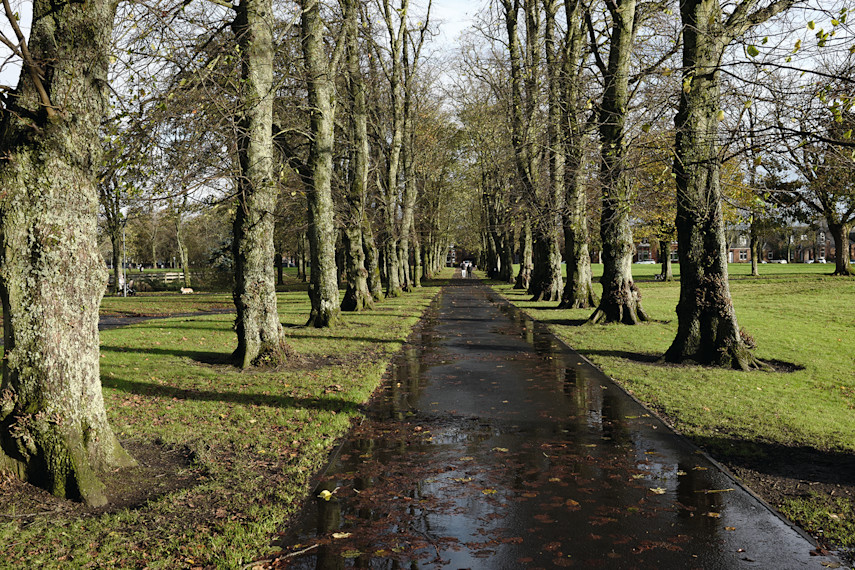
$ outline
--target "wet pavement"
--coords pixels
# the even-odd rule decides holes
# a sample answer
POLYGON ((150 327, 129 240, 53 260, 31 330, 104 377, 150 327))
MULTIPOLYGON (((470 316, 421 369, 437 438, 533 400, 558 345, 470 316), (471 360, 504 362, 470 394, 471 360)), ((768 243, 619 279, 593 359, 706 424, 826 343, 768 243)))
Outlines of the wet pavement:
POLYGON ((388 386, 378 395, 366 419, 338 449, 297 523, 282 535, 276 567, 307 569, 375 568, 531 569, 560 567, 689 569, 794 568, 838 567, 836 560, 810 554, 816 545, 727 476, 694 447, 676 435, 599 372, 484 285, 458 279, 446 287, 411 344, 394 366, 388 386))

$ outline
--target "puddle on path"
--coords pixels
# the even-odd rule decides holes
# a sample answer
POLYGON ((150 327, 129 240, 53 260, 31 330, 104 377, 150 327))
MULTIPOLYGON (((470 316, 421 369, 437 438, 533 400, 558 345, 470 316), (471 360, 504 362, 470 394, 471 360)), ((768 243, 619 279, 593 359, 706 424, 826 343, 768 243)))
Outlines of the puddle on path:
POLYGON ((488 287, 460 281, 445 289, 419 336, 396 363, 388 386, 380 393, 367 419, 338 451, 297 523, 282 538, 283 553, 275 567, 300 569, 403 568, 501 569, 570 567, 651 568, 821 568, 829 559, 810 557, 812 543, 772 513, 584 361, 511 306, 496 303, 488 287), (328 501, 317 495, 332 493, 328 501))

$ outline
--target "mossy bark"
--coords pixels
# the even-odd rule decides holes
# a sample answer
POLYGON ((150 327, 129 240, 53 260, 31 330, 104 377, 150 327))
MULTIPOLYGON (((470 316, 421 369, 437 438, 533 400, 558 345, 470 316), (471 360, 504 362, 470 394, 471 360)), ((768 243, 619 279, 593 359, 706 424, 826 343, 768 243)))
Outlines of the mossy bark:
POLYGON ((834 275, 850 276, 855 274, 851 266, 850 257, 850 246, 849 239, 850 225, 828 221, 829 229, 835 243, 835 268, 834 275))
POLYGON ((386 25, 390 43, 391 68, 388 75, 391 113, 391 133, 382 185, 383 259, 385 265, 386 297, 398 297, 403 293, 400 273, 398 250, 399 229, 397 222, 399 203, 401 156, 405 132, 405 109, 403 49, 406 38, 406 23, 409 1, 402 0, 400 9, 393 9, 389 1, 383 0, 383 15, 386 25), (398 17, 397 28, 394 21, 398 17))
POLYGON ((235 262, 235 284, 233 295, 237 313, 235 325, 239 345, 232 355, 237 364, 244 368, 259 364, 276 364, 285 359, 287 351, 278 314, 273 261, 274 251, 274 217, 277 189, 273 173, 272 105, 272 65, 273 61, 272 28, 273 18, 271 0, 242 0, 237 6, 232 28, 238 43, 242 60, 241 102, 237 119, 238 129, 238 150, 240 171, 237 180, 237 205, 233 228, 233 250, 235 262))
POLYGON ((364 81, 359 64, 359 56, 357 24, 357 0, 346 0, 345 7, 347 82, 351 108, 349 123, 351 146, 349 161, 346 225, 343 234, 343 244, 345 252, 345 273, 346 289, 341 305, 342 311, 359 311, 373 308, 374 302, 368 283, 369 273, 365 266, 366 256, 363 240, 364 223, 368 175, 369 147, 367 125, 368 117, 364 81))
POLYGON ((671 243, 670 239, 659 239, 659 254, 661 258, 661 264, 660 279, 664 281, 673 281, 673 275, 671 255, 671 243))
POLYGON ((569 0, 564 4, 567 26, 565 33, 563 63, 562 109, 564 114, 566 158, 565 189, 565 205, 562 216, 565 245, 564 254, 567 277, 559 308, 566 309, 595 307, 598 300, 592 284, 592 272, 588 247, 587 202, 584 180, 584 148, 585 144, 584 109, 580 77, 583 60, 582 51, 585 44, 585 29, 582 2, 569 0))
POLYGON ((631 270, 633 242, 630 220, 632 182, 627 172, 624 129, 629 101, 629 73, 635 26, 636 0, 620 0, 609 6, 612 22, 611 40, 604 92, 600 113, 602 207, 600 225, 603 259, 602 296, 598 308, 588 321, 592 323, 611 323, 635 324, 649 319, 641 306, 641 295, 632 278, 631 270))
POLYGON ((561 256, 557 228, 557 215, 551 215, 549 220, 542 220, 540 226, 535 232, 535 237, 533 247, 533 268, 529 285, 528 293, 532 295, 532 301, 560 301, 563 289, 563 283, 561 273, 561 256))
POLYGON ((533 266, 533 241, 530 222, 527 217, 522 226, 519 239, 520 259, 519 269, 515 282, 514 289, 528 290, 533 266))
POLYGON ((560 214, 564 207, 565 147, 565 135, 562 123, 560 78, 561 74, 559 52, 556 42, 555 21, 558 4, 557 0, 544 0, 544 37, 546 62, 547 120, 546 130, 547 134, 546 155, 548 159, 548 179, 542 193, 541 210, 545 213, 537 220, 535 232, 534 256, 534 269, 528 291, 532 294, 533 301, 557 301, 561 299, 563 287, 560 244, 559 240, 560 214))
POLYGON ((3 159, 0 165, 0 298, 3 306, 4 343, 3 376, 0 386, 0 468, 58 495, 100 507, 107 502, 101 477, 106 471, 135 464, 133 459, 121 448, 106 419, 99 374, 98 309, 108 277, 97 244, 98 191, 95 173, 101 159, 99 128, 108 100, 107 74, 109 45, 116 3, 106 0, 59 4, 38 0, 33 3, 33 22, 28 49, 41 72, 30 73, 27 64, 16 89, 8 95, 0 124, 0 143, 3 159))
POLYGON ((669 362, 691 362, 746 370, 759 365, 741 338, 729 289, 726 245, 721 197, 719 162, 717 148, 719 92, 719 61, 728 40, 720 25, 721 10, 716 0, 690 0, 680 5, 684 25, 683 84, 678 112, 675 118, 676 140, 674 169, 677 186, 677 228, 681 277, 680 298, 677 306, 678 326, 677 336, 663 358, 669 362))
POLYGON ((336 239, 332 193, 335 106, 335 91, 328 58, 325 49, 319 3, 305 0, 303 4, 301 33, 308 91, 308 99, 311 110, 310 127, 312 138, 307 165, 310 178, 307 182, 310 257, 312 267, 309 288, 311 311, 307 324, 319 328, 335 326, 340 316, 340 303, 335 258, 335 245, 336 239))
POLYGON ((180 198, 180 204, 176 204, 175 217, 176 243, 179 255, 179 261, 182 271, 183 287, 188 288, 192 287, 192 281, 188 266, 189 264, 188 250, 184 238, 184 214, 187 204, 187 196, 185 195, 180 198))

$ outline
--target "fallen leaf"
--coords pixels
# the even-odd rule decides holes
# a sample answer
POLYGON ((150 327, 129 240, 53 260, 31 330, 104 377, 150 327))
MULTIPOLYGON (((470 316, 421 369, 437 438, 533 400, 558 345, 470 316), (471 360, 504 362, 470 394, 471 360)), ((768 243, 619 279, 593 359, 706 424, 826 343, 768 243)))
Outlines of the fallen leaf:
POLYGON ((496 447, 492 448, 492 451, 499 453, 507 453, 509 450, 506 448, 499 447, 496 447))
POLYGON ((332 534, 333 539, 344 539, 349 537, 353 534, 352 533, 344 532, 337 532, 332 534))
POLYGON ((721 516, 721 514, 717 512, 709 512, 705 513, 705 515, 711 518, 720 518, 721 516))
POLYGON ((724 530, 729 531, 735 531, 736 529, 736 527, 733 527, 729 526, 724 528, 726 529, 724 530))
POLYGON ((664 494, 666 493, 666 489, 659 487, 655 487, 657 488, 650 488, 650 491, 655 494, 664 494))
POLYGON ((489 488, 487 489, 483 489, 482 492, 483 494, 488 495, 496 494, 497 492, 497 490, 489 488))

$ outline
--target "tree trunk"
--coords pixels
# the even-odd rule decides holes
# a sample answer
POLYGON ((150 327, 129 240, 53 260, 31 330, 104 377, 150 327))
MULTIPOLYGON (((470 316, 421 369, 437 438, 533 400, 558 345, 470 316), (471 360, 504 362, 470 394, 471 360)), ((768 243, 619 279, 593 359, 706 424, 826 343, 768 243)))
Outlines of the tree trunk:
POLYGON ((110 291, 114 294, 119 294, 119 281, 121 261, 121 232, 114 233, 111 228, 110 234, 111 246, 111 261, 113 276, 113 285, 110 291))
POLYGON ((421 242, 419 238, 418 234, 413 234, 413 259, 412 276, 413 286, 420 289, 422 286, 423 266, 421 242))
POLYGON ((274 263, 276 271, 276 286, 283 286, 283 256, 279 253, 274 254, 274 263))
POLYGON ((307 246, 306 230, 300 231, 297 240, 298 256, 298 278, 305 284, 308 280, 308 264, 306 252, 307 246))
POLYGON ((186 207, 187 199, 186 194, 182 199, 181 205, 176 207, 176 244, 179 256, 179 260, 180 266, 183 272, 183 287, 191 288, 191 279, 188 266, 188 252, 184 242, 183 223, 183 214, 186 207))
POLYGON ((851 266, 849 248, 849 238, 850 226, 844 224, 831 222, 827 220, 830 232, 832 234, 835 244, 835 270, 833 275, 842 275, 846 276, 855 274, 851 266))
POLYGON ((312 138, 307 165, 310 178, 307 185, 310 255, 312 267, 309 289, 311 312, 307 324, 318 328, 335 326, 340 314, 340 304, 335 261, 335 229, 332 190, 335 109, 333 101, 335 96, 329 63, 325 50, 319 3, 302 0, 302 40, 305 66, 308 77, 308 99, 311 110, 310 128, 312 138))
POLYGON ((352 109, 349 124, 351 133, 352 149, 349 164, 348 213, 343 236, 343 241, 346 258, 346 289, 341 306, 342 311, 357 311, 374 308, 374 301, 368 283, 369 273, 365 266, 366 256, 363 241, 365 210, 365 199, 367 190, 369 149, 367 122, 368 117, 364 82, 359 65, 359 57, 357 23, 357 0, 345 0, 345 24, 347 28, 346 46, 349 95, 352 109))
POLYGON ((750 228, 750 245, 751 267, 751 276, 759 276, 760 242, 756 219, 756 214, 752 216, 750 228))
POLYGON ((151 251, 153 268, 157 270, 157 235, 158 233, 157 214, 156 210, 152 210, 152 236, 151 251))
MULTIPOLYGON (((533 248, 533 268, 529 285, 528 293, 532 295, 532 301, 560 301, 563 288, 561 272, 561 257, 557 231, 557 220, 543 220, 541 226, 535 232, 533 248)), ((557 217, 553 215, 548 218, 557 217)))
POLYGON ((399 173, 405 125, 403 82, 403 47, 406 36, 406 22, 408 7, 408 0, 401 0, 401 9, 393 9, 389 0, 383 0, 384 16, 391 45, 391 71, 389 75, 392 120, 391 129, 391 138, 383 183, 383 217, 385 238, 383 244, 386 279, 386 297, 396 297, 402 294, 397 248, 398 244, 397 223, 396 219, 398 208, 399 173), (393 20, 396 15, 400 19, 396 30, 393 20))
POLYGON ((84 4, 35 2, 29 50, 41 73, 25 63, 17 89, 7 95, 0 130, 3 160, 0 164, 0 293, 3 309, 4 337, 3 377, 0 386, 0 471, 10 472, 61 497, 84 501, 91 506, 102 506, 107 502, 100 476, 117 468, 136 464, 121 447, 107 421, 102 395, 99 370, 98 311, 107 276, 97 243, 98 190, 95 170, 101 161, 99 128, 108 100, 107 68, 115 3, 108 0, 90 0, 84 4))
POLYGON ((565 176, 565 207, 562 214, 562 220, 565 242, 566 281, 559 308, 566 309, 595 307, 598 301, 592 282, 592 272, 588 245, 587 200, 584 182, 584 158, 585 134, 584 130, 580 74, 585 35, 582 2, 567 0, 565 4, 567 27, 565 34, 563 73, 564 85, 562 106, 565 116, 562 122, 566 129, 565 142, 567 161, 565 176))
POLYGON ((383 297, 382 281, 380 267, 380 255, 375 243, 373 232, 370 222, 366 214, 363 218, 361 226, 362 230, 362 242, 365 255, 365 265, 367 273, 367 286, 374 301, 381 301, 383 297))
POLYGON ((600 236, 601 234, 604 272, 601 280, 603 291, 599 306, 589 320, 593 323, 617 322, 627 324, 635 324, 649 319, 641 306, 641 295, 632 278, 631 271, 633 240, 629 217, 632 186, 626 166, 624 125, 629 102, 629 92, 628 87, 636 7, 636 0, 621 0, 609 6, 612 19, 612 31, 608 65, 605 81, 605 89, 600 112, 601 166, 600 175, 603 188, 600 236))
POLYGON ((233 250, 235 266, 235 281, 233 297, 236 308, 235 328, 238 341, 233 357, 238 365, 243 368, 264 363, 278 363, 285 359, 286 349, 278 313, 273 262, 274 217, 277 189, 273 173, 272 111, 273 105, 272 78, 273 57, 272 30, 273 17, 271 0, 243 0, 235 7, 236 15, 231 25, 239 46, 242 61, 241 102, 238 119, 238 152, 240 169, 237 182, 237 205, 233 227, 233 250))
POLYGON ((725 238, 721 200, 719 161, 716 145, 718 124, 717 115, 719 104, 719 78, 718 63, 725 44, 715 26, 719 26, 720 8, 715 0, 687 0, 680 6, 684 25, 683 72, 684 79, 678 112, 675 118, 676 136, 674 169, 677 187, 677 210, 676 223, 679 246, 680 272, 680 297, 677 307, 678 331, 675 339, 665 355, 665 360, 671 362, 691 362, 746 370, 758 364, 741 337, 729 289, 725 238))
POLYGON ((544 192, 542 203, 545 213, 538 221, 535 233, 534 253, 535 257, 534 269, 529 287, 534 301, 560 301, 563 289, 561 256, 559 241, 559 214, 564 208, 565 147, 564 143, 565 135, 561 124, 560 93, 560 63, 556 46, 555 21, 558 4, 556 0, 545 0, 545 31, 544 35, 546 63, 547 97, 547 142, 546 153, 548 158, 549 172, 547 187, 544 192))
POLYGON ((666 281, 672 281, 673 279, 672 263, 671 258, 671 241, 668 239, 659 239, 659 245, 661 260, 661 280, 666 281))
POLYGON ((514 289, 519 289, 528 290, 531 279, 531 274, 533 267, 533 241, 530 222, 526 216, 519 239, 520 245, 520 262, 518 274, 515 282, 514 289))

